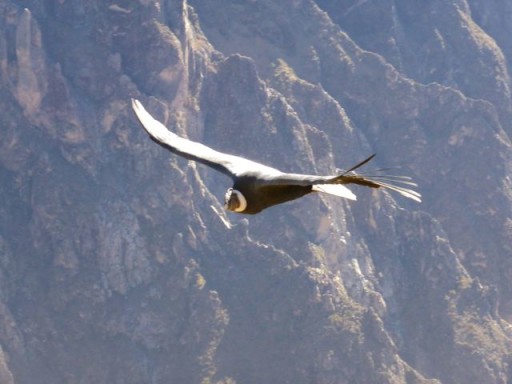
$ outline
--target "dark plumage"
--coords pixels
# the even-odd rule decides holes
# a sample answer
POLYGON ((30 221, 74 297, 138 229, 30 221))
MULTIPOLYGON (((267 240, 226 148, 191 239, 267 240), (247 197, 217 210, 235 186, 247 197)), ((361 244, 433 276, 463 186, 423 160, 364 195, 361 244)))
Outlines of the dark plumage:
POLYGON ((356 174, 355 170, 372 159, 375 154, 355 166, 337 175, 325 176, 285 173, 271 167, 240 157, 219 152, 202 144, 180 137, 168 130, 163 124, 156 120, 147 112, 139 101, 132 99, 132 106, 140 122, 153 140, 173 152, 190 160, 194 160, 211 167, 233 179, 233 186, 227 190, 225 197, 225 208, 231 211, 248 214, 256 214, 269 207, 299 198, 311 192, 322 192, 354 200, 357 198, 344 184, 356 184, 373 188, 384 188, 397 192, 406 197, 421 202, 420 194, 411 189, 396 185, 416 186, 408 177, 400 176, 377 176, 369 177, 356 174))

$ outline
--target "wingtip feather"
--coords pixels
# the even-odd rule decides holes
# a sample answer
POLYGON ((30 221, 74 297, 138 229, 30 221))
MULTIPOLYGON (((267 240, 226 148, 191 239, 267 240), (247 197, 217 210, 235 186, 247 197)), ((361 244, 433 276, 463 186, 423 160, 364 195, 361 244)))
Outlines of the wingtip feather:
POLYGON ((136 113, 142 109, 144 109, 142 105, 138 99, 131 98, 131 102, 132 108, 136 113))
POLYGON ((402 195, 403 196, 413 200, 419 203, 423 202, 422 201, 421 198, 421 194, 411 189, 401 187, 394 185, 393 185, 386 183, 379 182, 378 184, 382 187, 389 190, 394 191, 402 195))
POLYGON ((139 100, 131 98, 131 100, 133 109, 139 121, 143 127, 152 138, 159 142, 168 144, 169 136, 174 134, 169 131, 162 123, 152 117, 152 116, 145 108, 139 100))

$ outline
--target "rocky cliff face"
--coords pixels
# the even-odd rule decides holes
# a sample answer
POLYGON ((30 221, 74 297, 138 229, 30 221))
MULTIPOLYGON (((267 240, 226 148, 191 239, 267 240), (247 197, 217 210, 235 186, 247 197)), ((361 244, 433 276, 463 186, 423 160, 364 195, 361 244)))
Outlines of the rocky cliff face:
POLYGON ((508 383, 512 381, 512 189, 510 64, 511 60, 510 7, 502 2, 450 1, 415 2, 303 1, 71 1, 53 2, 0 0, 0 4, 0 349, 0 383, 21 383, 508 383), (250 217, 224 213, 221 200, 230 182, 222 175, 172 155, 153 143, 137 124, 128 103, 135 96, 172 130, 225 151, 247 157, 287 171, 328 173, 351 165, 374 151, 379 153, 374 168, 401 165, 400 171, 417 179, 425 201, 419 206, 389 194, 353 188, 360 198, 355 203, 322 196, 309 196, 250 217))

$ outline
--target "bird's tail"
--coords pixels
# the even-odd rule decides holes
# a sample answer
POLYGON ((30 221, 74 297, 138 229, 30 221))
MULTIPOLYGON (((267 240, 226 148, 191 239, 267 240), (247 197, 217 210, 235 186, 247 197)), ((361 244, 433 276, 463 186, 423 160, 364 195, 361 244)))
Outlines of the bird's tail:
POLYGON ((369 175, 358 174, 354 171, 367 163, 375 157, 375 153, 373 155, 364 160, 338 176, 333 180, 335 184, 355 184, 375 188, 384 188, 398 193, 417 202, 421 202, 421 195, 413 189, 408 187, 417 187, 417 184, 413 182, 411 178, 406 176, 387 175, 383 174, 369 175))

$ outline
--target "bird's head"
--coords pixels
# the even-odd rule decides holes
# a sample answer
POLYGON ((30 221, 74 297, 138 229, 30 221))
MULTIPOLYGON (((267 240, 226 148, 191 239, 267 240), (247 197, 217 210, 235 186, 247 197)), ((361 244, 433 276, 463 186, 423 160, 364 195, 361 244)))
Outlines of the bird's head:
POLYGON ((233 188, 229 188, 226 192, 225 197, 225 209, 235 212, 243 212, 247 206, 247 202, 245 198, 241 192, 233 188))

